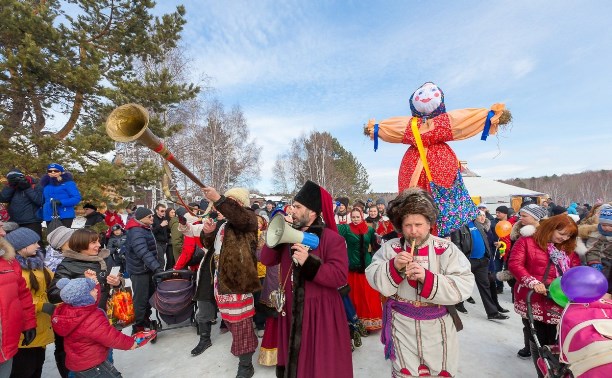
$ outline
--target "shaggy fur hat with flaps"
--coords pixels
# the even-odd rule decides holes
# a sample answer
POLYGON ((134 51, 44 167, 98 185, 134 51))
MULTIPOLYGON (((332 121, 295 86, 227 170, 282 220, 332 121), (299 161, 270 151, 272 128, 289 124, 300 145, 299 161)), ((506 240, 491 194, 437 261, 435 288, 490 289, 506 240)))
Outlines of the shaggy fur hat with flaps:
POLYGON ((432 226, 436 224, 438 213, 438 209, 433 199, 429 193, 419 188, 409 188, 401 193, 393 200, 389 202, 388 216, 397 231, 402 229, 403 218, 408 215, 420 214, 424 216, 432 226))
POLYGON ((225 197, 231 197, 240 202, 243 207, 247 207, 250 206, 249 191, 249 190, 245 188, 235 187, 237 188, 232 188, 226 191, 224 194, 225 197))
POLYGON ((60 296, 64 303, 66 303, 76 307, 87 306, 95 303, 95 299, 91 296, 90 292, 96 287, 96 283, 92 279, 86 278, 78 278, 74 279, 62 278, 57 282, 57 286, 60 290, 60 296))

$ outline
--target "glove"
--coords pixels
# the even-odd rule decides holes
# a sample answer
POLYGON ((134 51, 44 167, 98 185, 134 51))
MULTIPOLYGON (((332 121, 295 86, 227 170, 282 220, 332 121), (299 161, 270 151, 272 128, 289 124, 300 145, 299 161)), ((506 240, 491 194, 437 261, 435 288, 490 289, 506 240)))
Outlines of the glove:
POLYGON ((32 343, 36 336, 36 328, 32 328, 22 332, 24 337, 24 338, 21 345, 24 346, 26 346, 32 343))
POLYGON ((23 176, 21 176, 16 185, 18 189, 20 189, 25 190, 30 188, 31 186, 30 182, 23 176))
POLYGON ((163 273, 164 271, 163 269, 159 268, 154 271, 154 275, 159 273, 163 273))
POLYGON ((44 302, 42 306, 42 312, 43 312, 51 316, 52 316, 56 306, 53 304, 48 302, 44 302))
POLYGON ((62 205, 61 201, 56 199, 52 199, 54 200, 51 200, 51 205, 53 206, 54 204, 57 208, 58 207, 62 205))
POLYGON ((603 270, 603 265, 601 263, 597 263, 595 264, 591 264, 590 267, 594 268, 600 271, 601 273, 603 270))
POLYGON ((187 221, 185 217, 185 215, 187 212, 188 211, 184 208, 180 208, 176 210, 176 214, 178 219, 178 222, 182 225, 186 225, 187 221))

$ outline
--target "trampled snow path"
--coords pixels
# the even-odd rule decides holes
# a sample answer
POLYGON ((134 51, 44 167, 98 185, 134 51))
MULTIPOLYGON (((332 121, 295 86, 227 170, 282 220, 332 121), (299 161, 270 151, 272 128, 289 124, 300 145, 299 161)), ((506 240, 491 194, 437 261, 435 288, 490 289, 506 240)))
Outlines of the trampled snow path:
MULTIPOLYGON (((195 333, 195 326, 161 332, 157 342, 132 351, 114 351, 115 366, 125 377, 170 377, 174 378, 193 377, 209 377, 232 378, 236 375, 238 359, 230 354, 231 334, 219 335, 218 326, 214 326, 212 338, 213 346, 199 356, 193 358, 189 353, 197 343, 198 337, 195 333)), ((508 313, 510 319, 503 321, 488 321, 476 289, 472 297, 477 301, 475 305, 467 303, 468 315, 460 314, 464 323, 464 330, 459 333, 461 362, 458 377, 494 377, 499 378, 530 377, 536 376, 531 360, 521 360, 515 354, 522 346, 522 324, 519 316, 512 311, 508 313)), ((384 360, 383 347, 380 341, 380 331, 362 340, 364 344, 353 353, 354 377, 374 377, 381 378, 390 376, 390 362, 384 360)), ((59 377, 53 355, 54 347, 51 343, 47 349, 43 377, 59 377)), ((256 365, 255 377, 275 377, 275 368, 256 365)), ((509 290, 507 286, 500 298, 503 307, 512 310, 509 290)))

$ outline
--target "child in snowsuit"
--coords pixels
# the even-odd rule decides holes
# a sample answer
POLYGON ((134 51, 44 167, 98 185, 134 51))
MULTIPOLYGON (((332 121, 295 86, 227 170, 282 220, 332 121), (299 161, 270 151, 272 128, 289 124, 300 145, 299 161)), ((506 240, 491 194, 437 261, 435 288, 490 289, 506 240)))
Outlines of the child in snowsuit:
POLYGON ((110 349, 130 350, 136 348, 137 344, 133 338, 123 334, 110 325, 105 313, 97 306, 99 286, 95 281, 95 271, 86 271, 86 278, 67 279, 62 277, 56 284, 61 289, 60 296, 64 303, 58 306, 52 318, 53 331, 64 338, 66 357, 66 367, 75 373, 76 378, 97 377, 122 377, 121 373, 106 359, 110 349))

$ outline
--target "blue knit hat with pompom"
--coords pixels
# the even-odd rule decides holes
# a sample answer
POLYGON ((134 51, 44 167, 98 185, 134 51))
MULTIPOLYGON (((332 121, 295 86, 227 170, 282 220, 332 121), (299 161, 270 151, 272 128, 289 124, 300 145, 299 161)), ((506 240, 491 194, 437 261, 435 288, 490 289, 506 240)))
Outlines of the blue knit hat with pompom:
POLYGON ((66 303, 76 307, 87 306, 95 303, 95 299, 91 296, 90 292, 96 287, 96 283, 91 278, 78 278, 74 279, 62 278, 57 283, 57 287, 60 288, 60 296, 64 303, 66 303))

